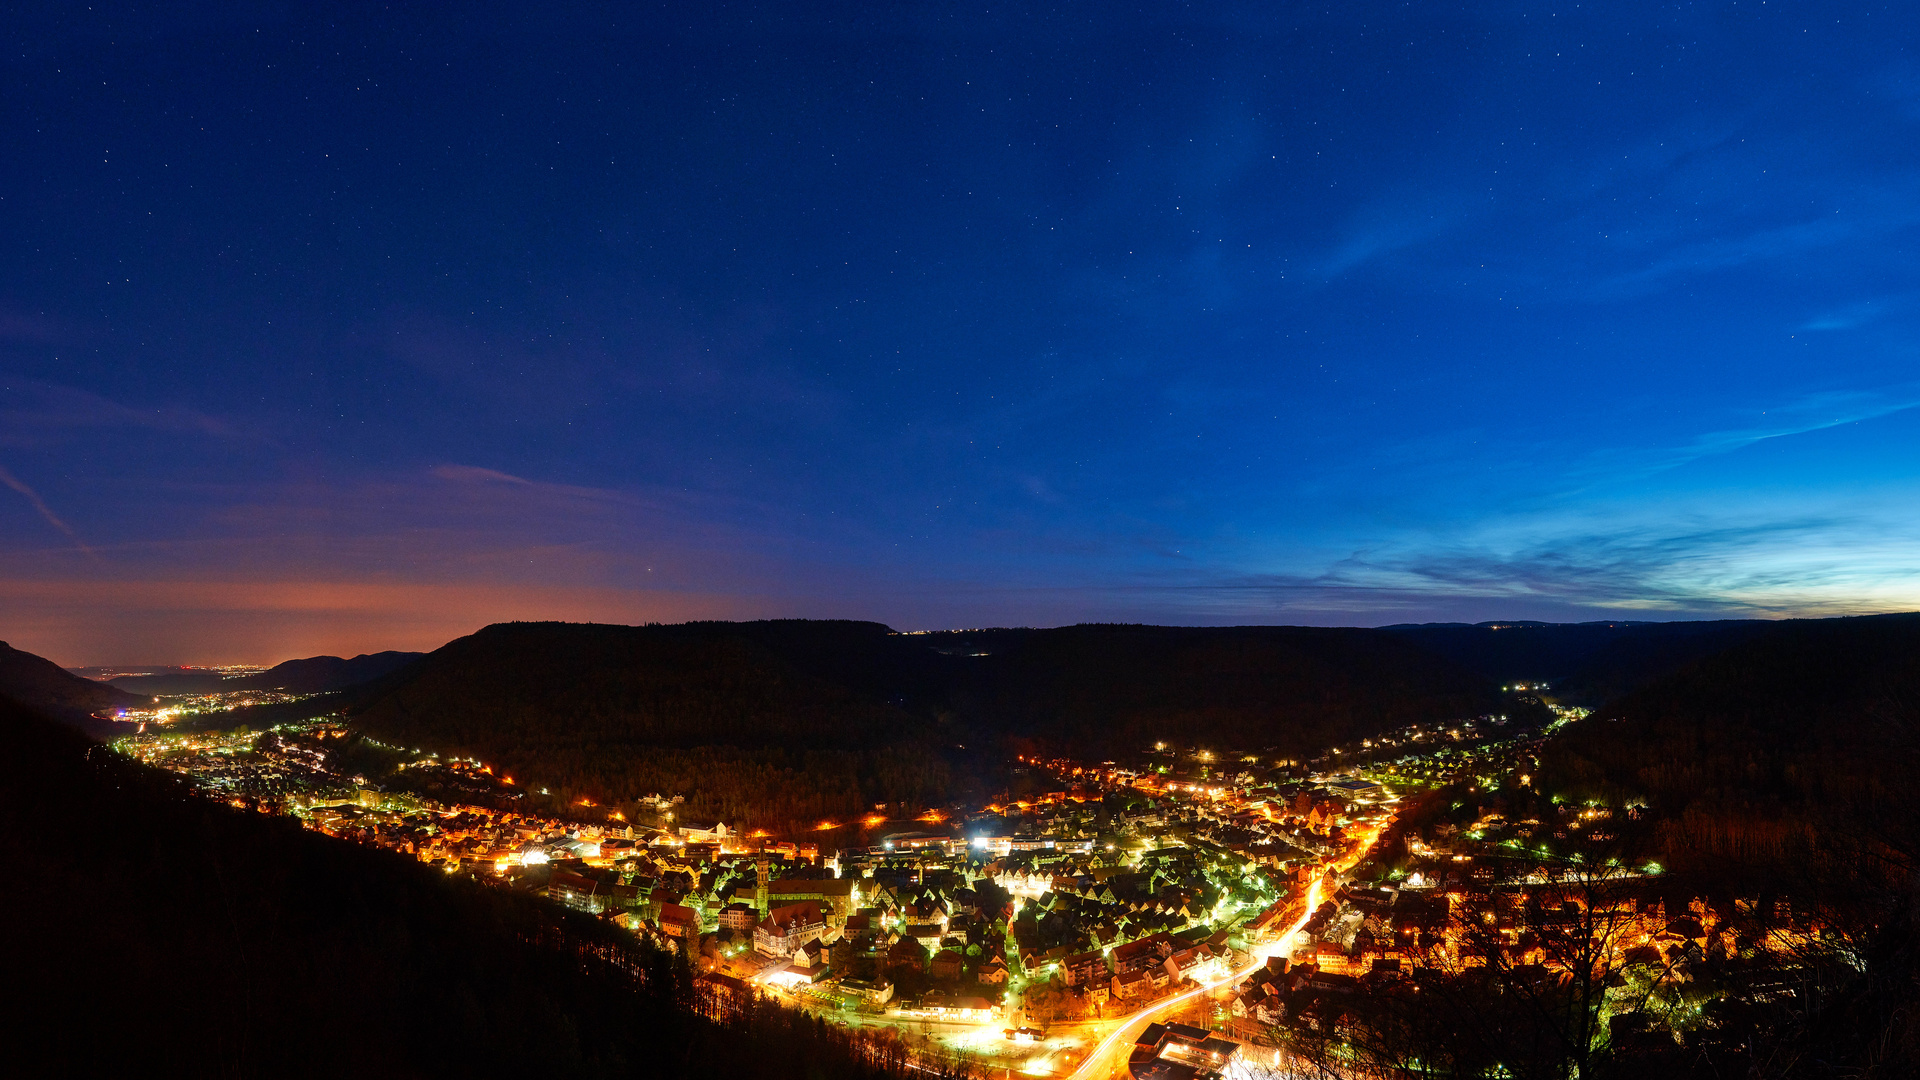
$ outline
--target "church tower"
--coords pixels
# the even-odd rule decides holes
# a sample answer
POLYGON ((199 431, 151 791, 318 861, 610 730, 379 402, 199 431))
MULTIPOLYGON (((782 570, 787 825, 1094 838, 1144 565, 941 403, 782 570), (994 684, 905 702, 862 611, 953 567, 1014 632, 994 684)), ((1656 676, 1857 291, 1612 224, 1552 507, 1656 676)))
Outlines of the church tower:
POLYGON ((766 917, 770 911, 770 865, 767 855, 762 851, 755 863, 757 873, 755 896, 755 904, 762 918, 766 917))

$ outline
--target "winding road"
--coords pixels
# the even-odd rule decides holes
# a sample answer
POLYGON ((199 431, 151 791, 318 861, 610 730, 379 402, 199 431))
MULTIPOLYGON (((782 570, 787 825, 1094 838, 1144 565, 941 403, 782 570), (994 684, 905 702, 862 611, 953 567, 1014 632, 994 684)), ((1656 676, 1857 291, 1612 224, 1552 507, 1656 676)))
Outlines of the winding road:
MULTIPOLYGON (((1265 964, 1268 957, 1287 945, 1306 924, 1320 903, 1325 874, 1324 869, 1315 878, 1306 895, 1304 905, 1297 921, 1271 943, 1254 950, 1247 966, 1227 976, 1166 999, 1156 1001, 1117 1021, 1114 1029, 1096 1045, 1076 1070, 1069 1075, 1069 1080, 1105 1080, 1116 1075, 1122 1075, 1135 1042, 1148 1025, 1218 988, 1246 978, 1265 964)), ((1357 864, 1367 855, 1390 824, 1390 819, 1377 829, 1351 855, 1331 865, 1333 869, 1343 872, 1357 864)))

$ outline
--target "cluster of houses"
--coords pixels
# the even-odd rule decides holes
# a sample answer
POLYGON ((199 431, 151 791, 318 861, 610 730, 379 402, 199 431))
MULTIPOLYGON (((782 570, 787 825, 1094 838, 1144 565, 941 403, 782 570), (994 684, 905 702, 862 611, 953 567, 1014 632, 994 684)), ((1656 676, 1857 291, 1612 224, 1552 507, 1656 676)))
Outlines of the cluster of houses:
POLYGON ((1176 934, 1162 931, 1110 949, 1095 949, 1065 958, 1060 965, 1064 983, 1070 988, 1076 1008, 1084 1012, 1098 1012, 1109 1002, 1123 1003, 1127 1009, 1136 1008, 1184 984, 1212 982, 1227 975, 1243 956, 1229 944, 1229 932, 1201 926, 1176 934))

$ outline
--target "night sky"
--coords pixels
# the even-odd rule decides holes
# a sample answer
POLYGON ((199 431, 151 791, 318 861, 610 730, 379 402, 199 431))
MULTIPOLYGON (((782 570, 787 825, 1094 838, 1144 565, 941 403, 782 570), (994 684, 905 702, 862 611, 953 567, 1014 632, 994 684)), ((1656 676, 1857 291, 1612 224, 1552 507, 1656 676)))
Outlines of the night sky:
POLYGON ((24 6, 8 13, 0 140, 0 637, 66 663, 261 661, 437 644, 501 618, 663 620, 799 615, 874 618, 902 628, 1121 621, 1378 625, 1403 621, 1777 616, 1920 608, 1920 7, 1745 3, 1191 4, 765 6, 347 5, 24 6))

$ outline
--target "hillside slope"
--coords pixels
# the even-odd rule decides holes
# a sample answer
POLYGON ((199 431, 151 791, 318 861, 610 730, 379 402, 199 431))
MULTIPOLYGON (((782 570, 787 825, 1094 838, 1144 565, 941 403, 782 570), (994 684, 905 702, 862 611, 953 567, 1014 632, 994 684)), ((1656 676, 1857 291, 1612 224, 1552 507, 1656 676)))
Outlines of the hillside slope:
POLYGON ((1796 620, 1769 624, 1764 632, 1613 701, 1556 740, 1546 761, 1551 781, 1577 794, 1644 798, 1665 821, 1671 857, 1724 858, 1751 865, 1796 860, 1838 841, 1895 845, 1912 858, 1920 854, 1920 800, 1912 780, 1920 766, 1920 613, 1825 620, 1796 620))
POLYGON ((362 728, 389 742, 473 755, 547 787, 605 802, 682 791, 696 799, 689 813, 779 827, 858 814, 879 802, 936 803, 955 795, 963 757, 999 759, 1010 741, 1096 757, 1144 748, 1161 739, 1316 752, 1329 741, 1417 720, 1465 716, 1494 707, 1487 685, 1391 634, 1366 630, 1104 626, 902 635, 874 623, 773 621, 635 627, 565 624, 504 624, 465 637, 355 694, 349 712, 362 728))
POLYGON ((1286 755, 1317 754, 1331 743, 1416 721, 1468 716, 1495 708, 1497 700, 1484 680, 1390 633, 1354 628, 1264 627, 1195 628, 1097 624, 1038 630, 1003 630, 927 636, 927 640, 962 657, 950 681, 948 707, 978 726, 1096 756, 1138 750, 1161 740, 1270 750, 1286 755))
POLYGON ((1618 621, 1559 624, 1524 622, 1404 625, 1384 628, 1478 675, 1499 683, 1550 681, 1556 696, 1590 707, 1640 687, 1691 662, 1762 634, 1773 623, 1757 620, 1724 620, 1661 623, 1618 621))
POLYGON ((781 654, 822 649, 857 659, 884 652, 885 627, 854 623, 818 623, 796 643, 791 625, 709 623, 638 627, 545 623, 495 625, 452 643, 361 692, 349 715, 370 734, 392 742, 472 755, 568 796, 604 802, 630 800, 654 792, 686 792, 697 797, 686 813, 787 829, 860 813, 873 803, 901 801, 923 805, 945 798, 955 785, 938 725, 885 699, 813 674, 781 654))
POLYGON ((905 1075, 870 1068, 846 1036, 793 1010, 767 1009, 723 1029, 685 1011, 685 972, 623 931, 524 894, 482 887, 391 853, 358 847, 191 795, 173 778, 118 759, 71 730, 0 699, 0 736, 9 748, 9 783, 0 786, 0 857, 33 877, 9 892, 7 914, 19 931, 0 938, 0 967, 27 992, 0 1015, 10 1061, 24 1075, 110 1075, 153 1070, 190 1076, 393 1077, 533 1075, 718 1078, 905 1075))
POLYGON ((84 724, 87 715, 97 711, 145 704, 148 699, 109 685, 73 675, 51 661, 0 642, 0 694, 33 707, 84 724))

